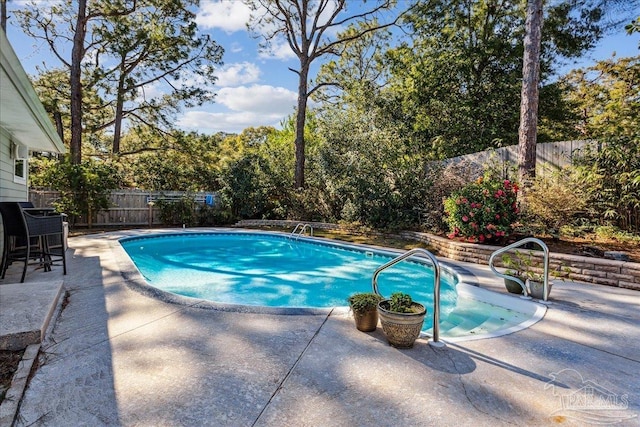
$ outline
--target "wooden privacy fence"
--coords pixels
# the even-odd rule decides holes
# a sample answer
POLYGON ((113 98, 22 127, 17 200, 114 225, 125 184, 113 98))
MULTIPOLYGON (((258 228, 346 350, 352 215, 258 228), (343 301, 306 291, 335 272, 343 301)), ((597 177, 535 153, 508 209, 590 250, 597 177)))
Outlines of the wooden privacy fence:
MULTIPOLYGON (((192 193, 177 191, 154 192, 139 190, 116 190, 111 192, 109 199, 111 207, 107 210, 98 212, 92 222, 92 226, 109 226, 113 227, 120 226, 126 227, 131 226, 151 226, 162 225, 160 210, 155 204, 158 200, 176 201, 187 196, 193 198, 195 202, 205 204, 213 204, 218 197, 213 193, 192 193)), ((59 197, 59 192, 50 190, 36 190, 30 189, 30 201, 37 207, 50 207, 59 197)), ((82 227, 88 225, 86 217, 79 217, 73 225, 82 227)))
MULTIPOLYGON (((581 152, 587 147, 591 147, 597 150, 597 142, 593 140, 577 140, 573 141, 566 141, 536 144, 536 161, 537 167, 536 174, 542 176, 553 170, 556 170, 572 164, 573 157, 581 152)), ((503 171, 512 164, 517 164, 518 158, 518 145, 498 148, 456 157, 441 161, 446 164, 466 162, 474 167, 478 172, 478 176, 482 175, 483 165, 493 160, 503 167, 503 171)))

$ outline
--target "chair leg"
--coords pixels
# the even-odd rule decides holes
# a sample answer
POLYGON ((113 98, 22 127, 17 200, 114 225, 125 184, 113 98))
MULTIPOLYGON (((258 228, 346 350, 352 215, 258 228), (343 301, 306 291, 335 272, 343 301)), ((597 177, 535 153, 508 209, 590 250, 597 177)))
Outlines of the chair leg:
POLYGON ((41 263, 45 272, 50 272, 52 269, 52 264, 53 264, 51 256, 51 251, 49 245, 49 241, 47 236, 39 236, 39 245, 41 256, 41 263))
POLYGON ((1 278, 4 279, 8 265, 8 256, 10 240, 7 235, 5 236, 3 249, 2 260, 0 263, 0 266, 1 278))
MULTIPOLYGON (((55 265, 52 258, 51 241, 50 243, 49 238, 54 236, 47 236, 43 237, 45 250, 43 251, 46 255, 46 259, 48 267, 49 267, 47 271, 51 271, 51 266, 55 265)), ((61 258, 63 265, 63 274, 65 275, 67 274, 66 261, 66 251, 64 245, 64 238, 62 234, 60 236, 60 244, 61 258)), ((53 243, 57 246, 57 240, 53 243)), ((57 263, 58 259, 55 260, 57 263)))
POLYGON ((25 258, 24 264, 23 271, 20 283, 23 283, 25 279, 28 263, 31 253, 31 243, 29 238, 27 238, 27 244, 25 258))
POLYGON ((65 275, 67 274, 66 261, 66 251, 64 247, 64 242, 62 242, 61 251, 62 255, 63 269, 63 275, 65 275))

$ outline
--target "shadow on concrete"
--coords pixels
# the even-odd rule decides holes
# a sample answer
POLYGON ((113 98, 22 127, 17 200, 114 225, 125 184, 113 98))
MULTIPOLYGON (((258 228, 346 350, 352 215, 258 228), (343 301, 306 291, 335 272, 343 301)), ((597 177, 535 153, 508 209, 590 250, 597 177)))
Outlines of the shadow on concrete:
POLYGON ((43 341, 36 371, 28 384, 15 422, 15 426, 32 425, 120 425, 112 366, 112 351, 108 336, 108 313, 106 307, 105 286, 99 257, 90 255, 91 247, 75 247, 67 252, 68 275, 64 277, 65 299, 62 310, 43 341))
POLYGON ((519 416, 526 420, 542 416, 538 411, 532 416, 526 404, 500 389, 473 378, 478 366, 471 356, 455 348, 435 349, 420 339, 412 349, 399 350, 389 346, 380 329, 372 333, 357 332, 349 320, 330 318, 264 410, 255 425, 296 425, 301 422, 306 425, 397 425, 403 420, 412 425, 450 425, 472 420, 475 425, 499 421, 504 423, 519 416))
MULTIPOLYGON (((449 351, 452 351, 461 353, 472 359, 487 363, 499 368, 508 370, 508 371, 534 379, 545 383, 549 382, 550 378, 522 368, 515 365, 468 348, 466 348, 462 345, 453 343, 448 343, 449 351)), ((558 386, 563 386, 559 382, 558 386)))

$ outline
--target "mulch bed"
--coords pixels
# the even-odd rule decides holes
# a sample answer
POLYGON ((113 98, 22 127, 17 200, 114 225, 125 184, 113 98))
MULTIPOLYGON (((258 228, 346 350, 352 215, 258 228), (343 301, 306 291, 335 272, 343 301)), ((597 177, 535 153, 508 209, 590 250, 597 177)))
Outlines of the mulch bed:
POLYGON ((12 382, 13 376, 17 369, 22 357, 24 350, 16 351, 0 350, 0 403, 3 399, 12 382))
POLYGON ((562 241, 544 238, 542 240, 548 245, 550 252, 598 257, 602 257, 601 254, 605 251, 615 251, 627 253, 631 262, 640 262, 640 245, 627 242, 622 242, 612 239, 601 239, 575 238, 563 237, 562 241))

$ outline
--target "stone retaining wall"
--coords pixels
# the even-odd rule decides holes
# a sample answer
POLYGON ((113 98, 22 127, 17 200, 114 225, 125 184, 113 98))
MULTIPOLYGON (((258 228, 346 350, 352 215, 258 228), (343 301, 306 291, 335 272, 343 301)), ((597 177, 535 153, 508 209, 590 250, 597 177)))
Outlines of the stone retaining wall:
POLYGON ((310 225, 314 228, 323 229, 340 229, 344 228, 337 224, 320 222, 299 221, 295 220, 241 220, 234 225, 237 227, 276 227, 285 228, 289 227, 292 231, 295 227, 295 226, 301 223, 310 225))
MULTIPOLYGON (((640 290, 640 263, 604 259, 557 253, 550 253, 550 270, 557 275, 571 280, 610 286, 640 290)), ((400 237, 421 241, 426 243, 437 251, 438 255, 454 260, 488 265, 489 256, 498 248, 494 246, 459 242, 442 237, 420 232, 405 231, 399 233, 400 237)), ((258 226, 273 227, 288 227, 292 229, 301 221, 285 220, 244 220, 237 223, 237 227, 254 227, 258 226)), ((313 227, 319 229, 338 229, 343 228, 336 224, 316 222, 307 222, 313 227)), ((540 251, 532 251, 537 261, 533 270, 542 272, 542 257, 540 251)), ((496 266, 500 266, 500 262, 496 262, 496 266)))
MULTIPOLYGON (((564 277, 571 280, 604 285, 640 290, 640 263, 613 260, 558 253, 550 253, 550 270, 560 277, 564 277)), ((425 233, 407 231, 399 233, 402 237, 423 241, 437 250, 439 255, 455 260, 487 265, 491 254, 498 248, 494 246, 461 242, 425 233)), ((542 251, 532 251, 538 261, 535 265, 534 271, 542 272, 542 251)), ((497 261, 496 266, 501 265, 497 261)))

